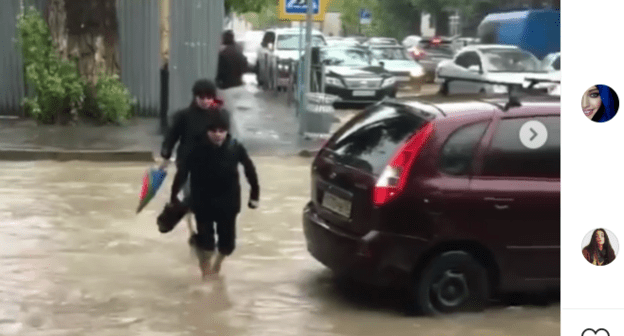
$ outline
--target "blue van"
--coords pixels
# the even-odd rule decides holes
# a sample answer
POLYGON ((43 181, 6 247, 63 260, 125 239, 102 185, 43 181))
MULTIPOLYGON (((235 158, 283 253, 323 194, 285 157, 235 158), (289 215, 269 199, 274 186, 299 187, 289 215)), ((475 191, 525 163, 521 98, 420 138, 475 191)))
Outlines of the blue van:
POLYGON ((500 13, 496 13, 487 15, 478 27, 477 32, 482 44, 499 44, 514 45, 532 53, 541 60, 548 54, 560 51, 560 11, 547 9, 541 10, 528 10, 500 13))

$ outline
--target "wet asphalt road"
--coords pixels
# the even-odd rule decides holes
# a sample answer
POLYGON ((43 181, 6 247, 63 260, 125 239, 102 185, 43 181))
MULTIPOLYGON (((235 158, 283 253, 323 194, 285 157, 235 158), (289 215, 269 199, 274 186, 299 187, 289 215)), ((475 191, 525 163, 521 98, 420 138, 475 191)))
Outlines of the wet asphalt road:
MULTIPOLYGON (((156 229, 155 218, 168 196, 167 185, 141 214, 135 215, 144 165, 71 162, 0 162, 0 335, 88 335, 92 336, 145 335, 278 335, 346 336, 351 335, 560 335, 560 308, 558 302, 544 307, 523 306, 517 307, 494 306, 483 313, 439 318, 407 317, 401 312, 400 294, 362 286, 341 286, 327 269, 312 258, 306 250, 301 224, 301 211, 309 196, 309 159, 299 158, 254 157, 262 185, 260 208, 256 210, 243 209, 239 217, 237 249, 224 263, 221 278, 205 283, 201 282, 198 268, 186 242, 188 235, 184 222, 169 234, 161 235, 156 229)), ((249 187, 242 180, 244 200, 248 194, 249 187)))

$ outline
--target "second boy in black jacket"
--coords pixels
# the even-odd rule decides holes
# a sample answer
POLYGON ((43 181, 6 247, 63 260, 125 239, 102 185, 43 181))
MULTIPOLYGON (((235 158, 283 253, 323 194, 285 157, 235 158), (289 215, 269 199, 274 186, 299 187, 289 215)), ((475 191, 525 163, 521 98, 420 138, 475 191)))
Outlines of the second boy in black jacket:
POLYGON ((203 136, 196 143, 189 155, 187 164, 190 174, 192 209, 196 217, 197 227, 197 235, 195 239, 202 275, 205 279, 210 274, 218 274, 224 258, 232 253, 235 247, 236 227, 236 218, 241 209, 241 188, 239 180, 238 165, 243 164, 245 175, 251 187, 248 206, 255 209, 258 205, 259 195, 259 186, 256 170, 243 145, 229 135, 229 119, 227 114, 219 114, 219 117, 212 119, 203 136), (218 251, 212 269, 211 260, 216 246, 218 251), (215 226, 218 242, 215 247, 215 226))

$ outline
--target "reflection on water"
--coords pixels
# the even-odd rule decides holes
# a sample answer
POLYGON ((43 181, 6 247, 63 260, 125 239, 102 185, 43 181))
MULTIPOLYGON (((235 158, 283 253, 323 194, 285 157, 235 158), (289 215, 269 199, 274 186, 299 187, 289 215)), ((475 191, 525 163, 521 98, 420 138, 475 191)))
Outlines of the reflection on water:
MULTIPOLYGON (((405 317, 401 314, 400 294, 357 286, 341 287, 326 269, 311 258, 306 249, 301 228, 301 210, 307 201, 309 184, 309 159, 293 158, 256 158, 262 189, 261 207, 255 211, 244 209, 239 218, 237 249, 224 263, 221 277, 204 284, 200 280, 199 271, 186 243, 187 234, 184 224, 165 236, 158 233, 154 219, 168 197, 168 191, 161 192, 140 215, 135 214, 144 166, 134 164, 68 163, 0 163, 0 335, 324 335, 560 335, 559 305, 514 308, 494 307, 483 313, 438 319, 405 317)), ((248 188, 243 181, 243 195, 248 195, 248 188)))

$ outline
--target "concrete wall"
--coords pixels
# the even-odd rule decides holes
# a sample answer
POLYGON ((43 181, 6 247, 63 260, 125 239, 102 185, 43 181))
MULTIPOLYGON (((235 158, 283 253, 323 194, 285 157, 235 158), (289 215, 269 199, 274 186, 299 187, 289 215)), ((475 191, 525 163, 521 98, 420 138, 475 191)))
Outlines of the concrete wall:
POLYGON ((433 24, 432 18, 431 14, 423 13, 421 17, 421 36, 424 37, 431 37, 435 36, 435 27, 433 24))
POLYGON ((325 15, 325 19, 322 32, 327 36, 333 35, 334 36, 340 36, 342 33, 342 26, 340 17, 342 13, 334 12, 327 12, 325 15))

